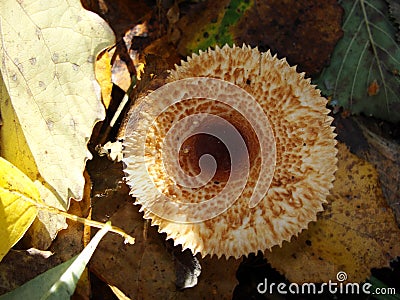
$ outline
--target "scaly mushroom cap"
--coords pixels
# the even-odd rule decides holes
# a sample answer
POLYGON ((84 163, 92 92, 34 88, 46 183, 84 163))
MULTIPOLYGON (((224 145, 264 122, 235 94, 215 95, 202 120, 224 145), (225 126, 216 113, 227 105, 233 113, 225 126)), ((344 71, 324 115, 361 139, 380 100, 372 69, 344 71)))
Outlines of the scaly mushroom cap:
POLYGON ((315 221, 317 213, 322 210, 333 181, 336 164, 335 136, 326 105, 327 101, 314 86, 283 59, 278 59, 269 52, 263 53, 249 47, 225 47, 195 54, 170 72, 167 84, 149 95, 138 99, 128 122, 125 134, 124 149, 125 171, 132 195, 136 197, 146 219, 151 219, 152 225, 159 225, 159 232, 164 232, 184 249, 189 248, 195 254, 239 257, 260 250, 270 249, 306 229, 310 221, 315 221), (205 154, 213 155, 217 163, 216 171, 210 175, 211 169, 204 168, 208 181, 194 186, 194 181, 181 182, 173 176, 181 171, 190 176, 195 176, 203 172, 201 158, 205 154), (224 120, 235 127, 244 142, 243 146, 229 134, 230 127, 224 120), (194 121, 185 122, 185 118, 200 113, 204 114, 194 121), (175 164, 170 161, 172 156, 177 158, 175 164), (166 141, 172 131, 174 138, 166 141), (222 136, 228 137, 222 142, 218 139, 222 136), (217 117, 203 120, 211 115, 217 117))

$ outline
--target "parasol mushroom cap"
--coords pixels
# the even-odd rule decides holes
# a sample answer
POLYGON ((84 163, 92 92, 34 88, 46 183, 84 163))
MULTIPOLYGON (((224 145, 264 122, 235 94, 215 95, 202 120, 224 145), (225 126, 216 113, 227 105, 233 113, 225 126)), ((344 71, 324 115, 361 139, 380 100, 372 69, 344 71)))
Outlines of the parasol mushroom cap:
POLYGON ((263 251, 290 239, 308 227, 309 222, 316 221, 316 214, 322 210, 333 181, 337 160, 332 120, 326 107, 327 101, 314 86, 284 60, 271 55, 270 51, 263 53, 251 47, 225 46, 193 55, 170 72, 167 84, 136 101, 126 127, 123 153, 127 183, 147 219, 174 240, 174 244, 197 253, 237 258, 259 250, 263 251), (210 155, 215 158, 216 165, 204 163, 203 158, 210 155), (240 138, 236 141, 234 136, 239 133, 240 138))

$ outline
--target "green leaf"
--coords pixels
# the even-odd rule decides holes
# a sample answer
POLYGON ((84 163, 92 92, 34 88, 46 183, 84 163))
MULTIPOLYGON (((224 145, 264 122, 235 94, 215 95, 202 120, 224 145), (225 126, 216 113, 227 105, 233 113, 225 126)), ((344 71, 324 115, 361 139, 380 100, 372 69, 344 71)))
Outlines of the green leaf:
POLYGON ((233 35, 230 31, 231 27, 236 24, 247 10, 253 5, 254 5, 253 1, 237 0, 232 0, 224 9, 220 14, 220 16, 215 23, 211 22, 204 27, 199 29, 197 33, 193 37, 192 41, 187 45, 188 51, 189 53, 193 52, 197 52, 200 50, 205 50, 210 47, 218 45, 222 47, 226 44, 232 45, 234 43, 234 39, 233 35))
POLYGON ((400 3, 396 1, 399 1, 397 0, 387 0, 387 2, 389 6, 389 10, 391 18, 397 28, 397 33, 396 37, 398 42, 400 42, 400 3))
POLYGON ((332 97, 332 101, 354 113, 363 113, 393 122, 400 121, 400 48, 395 39, 396 30, 389 18, 388 6, 384 0, 344 0, 340 2, 345 11, 343 26, 344 35, 335 48, 329 67, 325 69, 316 83, 325 95, 332 97))
POLYGON ((56 299, 54 300, 70 299, 76 287, 78 281, 87 264, 101 239, 108 231, 111 227, 111 223, 107 223, 93 238, 90 242, 80 254, 65 262, 55 267, 36 277, 15 290, 4 295, 0 296, 0 300, 16 299, 14 300, 27 299, 33 300, 38 299, 56 299))

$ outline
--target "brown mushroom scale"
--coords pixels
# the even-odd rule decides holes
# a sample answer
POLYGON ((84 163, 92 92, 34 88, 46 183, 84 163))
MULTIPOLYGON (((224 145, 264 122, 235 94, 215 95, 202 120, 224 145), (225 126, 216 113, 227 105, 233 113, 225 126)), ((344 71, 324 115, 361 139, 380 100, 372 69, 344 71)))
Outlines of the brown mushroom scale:
MULTIPOLYGON (((327 101, 314 86, 283 59, 279 59, 268 52, 264 53, 246 46, 240 47, 224 47, 195 54, 171 71, 165 86, 169 95, 181 97, 182 101, 169 105, 149 126, 141 123, 152 107, 162 107, 164 99, 142 97, 138 99, 128 122, 124 144, 124 158, 126 179, 144 214, 144 218, 148 219, 177 244, 189 249, 195 254, 239 257, 259 250, 263 251, 290 239, 308 227, 309 222, 316 220, 317 213, 322 210, 333 181, 336 168, 336 143, 329 111, 326 107, 327 101), (172 145, 162 143, 176 125, 187 117, 199 113, 205 113, 222 118, 237 130, 245 144, 246 150, 227 147, 222 141, 207 132, 219 131, 224 134, 226 123, 216 120, 191 124, 187 127, 196 127, 199 133, 182 140, 178 152, 178 164, 185 174, 194 177, 204 170, 199 167, 202 157, 209 154, 217 161, 216 171, 208 182, 200 187, 192 188, 178 184, 173 175, 179 170, 164 167, 171 158, 167 148, 172 145), (214 198, 224 192, 231 181, 240 181, 246 179, 244 186, 237 197, 229 190, 224 199, 209 203, 205 210, 194 211, 194 215, 211 214, 226 200, 235 198, 230 207, 213 218, 205 218, 198 222, 176 222, 153 212, 147 204, 157 204, 161 194, 173 202, 196 204, 214 198), (244 114, 217 97, 228 94, 225 82, 234 85, 255 101, 262 111, 255 113, 254 102, 242 102, 244 114), (255 206, 249 205, 249 200, 259 185, 265 188, 265 193, 255 206), (239 171, 249 161, 248 178, 240 172, 233 173, 232 156, 238 157, 239 171), (220 80, 216 83, 210 82, 203 86, 185 84, 192 78, 198 78, 199 85, 204 78, 220 80), (210 89, 209 94, 215 93, 217 98, 198 96, 201 89, 210 89), (146 135, 143 158, 140 154, 142 136, 146 135), (182 88, 174 91, 172 83, 183 82, 182 88), (267 137, 260 141, 260 127, 267 137), (142 168, 142 162, 146 162, 146 167, 142 168)), ((236 91, 231 97, 241 97, 236 91)))

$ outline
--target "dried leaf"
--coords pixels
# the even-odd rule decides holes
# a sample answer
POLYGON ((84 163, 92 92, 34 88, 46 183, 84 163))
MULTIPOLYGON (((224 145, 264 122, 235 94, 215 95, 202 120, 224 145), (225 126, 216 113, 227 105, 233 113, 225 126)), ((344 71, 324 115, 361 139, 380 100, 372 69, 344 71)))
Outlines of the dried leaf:
POLYGON ((198 278, 201 273, 201 266, 197 258, 193 256, 191 251, 187 249, 182 252, 180 248, 179 251, 175 251, 174 256, 176 275, 176 286, 181 289, 193 287, 198 284, 198 278))
POLYGON ((140 20, 145 19, 147 14, 151 13, 151 8, 148 3, 152 2, 144 1, 120 0, 102 0, 98 1, 88 0, 82 0, 81 2, 85 8, 90 10, 98 14, 104 18, 114 31, 117 37, 123 36, 126 31, 134 24, 140 20))
POLYGON ((90 266, 91 271, 108 284, 116 287, 121 290, 124 294, 132 299, 158 299, 169 298, 165 296, 175 289, 174 281, 175 273, 172 257, 164 248, 163 238, 159 235, 154 227, 148 228, 144 234, 144 226, 145 222, 138 210, 133 204, 127 193, 124 200, 118 192, 113 192, 109 191, 107 197, 97 198, 94 206, 93 215, 93 219, 98 218, 103 215, 99 220, 104 220, 109 216, 111 221, 114 225, 122 228, 136 238, 135 245, 127 245, 121 244, 120 239, 113 235, 106 236, 93 257, 90 266))
POLYGON ((37 276, 51 268, 52 268, 63 262, 49 251, 43 251, 32 248, 27 250, 17 250, 11 249, 3 259, 0 264, 0 296, 17 288, 37 276))
POLYGON ((235 36, 236 43, 240 45, 244 43, 264 49, 270 49, 280 57, 286 57, 290 65, 297 65, 300 72, 306 72, 309 77, 318 74, 329 62, 330 56, 338 40, 342 37, 343 33, 341 29, 341 25, 343 10, 336 0, 302 0, 292 1, 270 0, 268 1, 254 1, 254 5, 248 10, 240 20, 232 29, 235 36))
POLYGON ((379 175, 379 179, 382 186, 383 193, 387 202, 394 212, 395 212, 397 223, 400 227, 400 201, 399 197, 400 193, 400 145, 392 140, 386 138, 377 134, 370 130, 363 124, 357 120, 357 124, 359 125, 363 135, 368 143, 368 148, 363 151, 359 151, 359 156, 364 157, 372 164, 374 165, 379 175))
POLYGON ((395 40, 396 30, 389 18, 389 12, 385 0, 342 0, 341 4, 345 10, 345 15, 343 26, 344 36, 338 43, 333 53, 330 66, 324 70, 317 82, 318 85, 326 95, 331 95, 333 100, 345 108, 356 114, 362 113, 390 121, 395 122, 400 120, 400 79, 398 75, 400 68, 400 47, 395 40), (375 81, 380 90, 369 94, 371 84, 375 81))
POLYGON ((10 249, 25 233, 33 221, 37 214, 37 210, 36 206, 26 200, 29 200, 40 203, 41 201, 39 192, 33 182, 28 177, 9 162, 0 157, 0 262, 10 249))
MULTIPOLYGON (((89 163, 88 167, 94 183, 93 218, 102 221, 111 220, 113 225, 121 227, 135 237, 135 245, 121 245, 118 237, 111 235, 105 237, 93 257, 90 265, 91 271, 108 284, 116 287, 132 299, 196 299, 200 298, 231 299, 234 288, 237 283, 235 276, 236 271, 241 261, 233 259, 202 258, 196 257, 201 267, 201 273, 196 286, 181 291, 177 284, 179 284, 180 274, 176 272, 173 256, 166 245, 165 235, 157 232, 157 228, 148 225, 148 221, 144 220, 138 206, 133 205, 133 200, 126 185, 113 186, 116 179, 122 177, 122 165, 117 172, 116 164, 112 164, 105 158, 99 161, 95 159, 89 163), (104 170, 112 175, 104 178, 104 170)), ((196 271, 192 269, 194 276, 196 276, 196 271)))
MULTIPOLYGON (((114 41, 113 33, 106 23, 94 14, 83 9, 79 0, 69 1, 62 0, 39 2, 31 0, 27 1, 17 1, 8 0, 0 2, 0 26, 2 42, 0 48, 1 70, 6 90, 3 86, 1 96, 1 110, 3 122, 1 133, 2 155, 17 166, 37 184, 42 198, 47 204, 64 209, 68 207, 69 196, 81 200, 84 183, 83 172, 86 158, 90 157, 86 145, 95 122, 104 118, 104 109, 100 101, 98 85, 94 77, 94 63, 97 53, 114 41)), ((43 212, 42 222, 48 226, 40 231, 37 241, 44 247, 49 245, 46 235, 53 239, 57 231, 65 227, 63 219, 56 220, 43 212)))
POLYGON ((368 163, 351 154, 344 144, 339 144, 338 162, 338 169, 332 192, 328 199, 329 203, 317 222, 310 224, 309 229, 303 232, 289 243, 284 243, 281 249, 277 247, 273 248, 271 253, 265 253, 270 264, 293 282, 322 282, 335 281, 337 272, 342 271, 348 273, 348 282, 361 282, 369 276, 371 268, 377 268, 389 266, 390 259, 400 255, 400 246, 398 242, 400 235, 400 231, 395 221, 393 213, 383 197, 376 170, 368 163))
POLYGON ((336 117, 334 123, 338 134, 337 139, 347 145, 352 153, 372 164, 379 174, 379 179, 386 201, 393 210, 396 217, 397 223, 400 228, 400 201, 399 197, 400 193, 400 144, 389 135, 389 133, 395 135, 396 128, 394 124, 392 125, 381 122, 377 123, 365 116, 355 116, 351 118, 345 118, 336 117))
POLYGON ((183 299, 181 300, 190 299, 224 299, 228 300, 232 299, 233 292, 238 282, 236 276, 236 272, 242 260, 240 259, 235 259, 232 257, 227 260, 224 258, 217 259, 215 256, 211 259, 208 255, 205 259, 199 259, 202 266, 202 273, 199 278, 197 286, 193 288, 187 289, 178 295, 177 299, 183 299))

